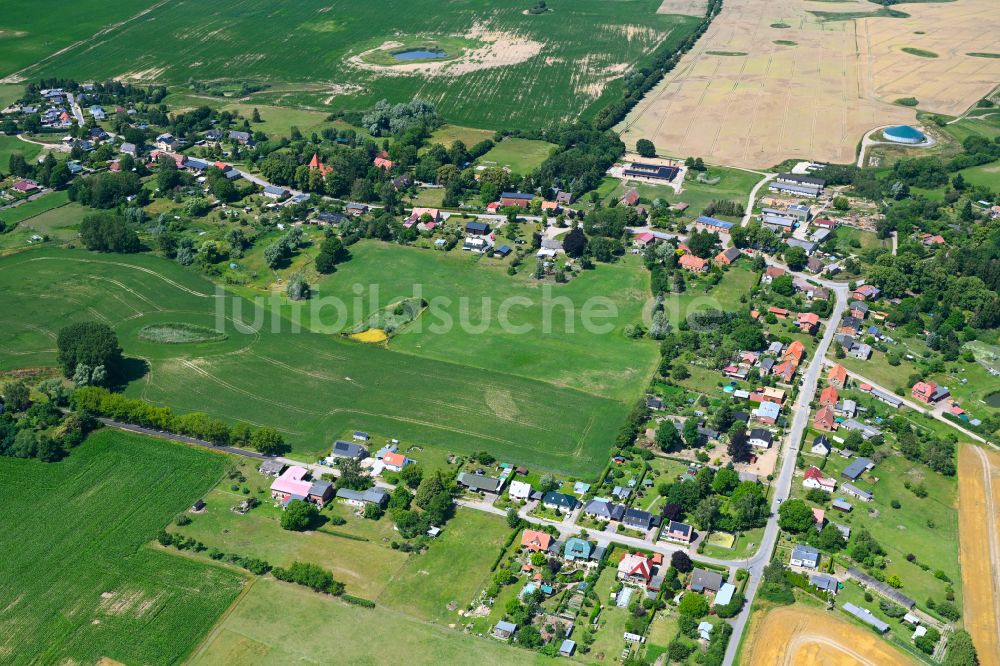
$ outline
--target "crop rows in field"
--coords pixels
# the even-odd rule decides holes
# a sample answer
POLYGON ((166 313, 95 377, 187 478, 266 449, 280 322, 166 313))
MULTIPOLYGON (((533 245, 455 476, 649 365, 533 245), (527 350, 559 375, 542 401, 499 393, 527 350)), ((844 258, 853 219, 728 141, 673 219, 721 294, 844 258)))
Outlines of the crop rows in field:
POLYGON ((225 462, 213 454, 121 432, 102 431, 95 434, 60 464, 0 457, 0 498, 6 519, 0 538, 0 659, 6 664, 51 663, 95 663, 103 656, 125 663, 169 664, 183 658, 239 592, 243 579, 239 574, 162 551, 149 545, 156 533, 219 478, 225 462))
POLYGON ((167 3, 109 33, 97 43, 73 49, 34 70, 31 74, 75 76, 82 79, 124 76, 134 79, 181 84, 189 80, 246 79, 311 87, 294 101, 326 108, 365 108, 384 96, 396 102, 418 96, 436 103, 450 121, 482 127, 531 127, 584 113, 606 92, 620 90, 620 77, 637 66, 648 62, 654 49, 663 42, 678 43, 698 21, 694 18, 656 13, 658 0, 625 0, 618 2, 553 0, 550 13, 526 16, 524 2, 476 0, 444 4, 422 0, 390 0, 378 3, 349 0, 332 4, 325 0, 277 4, 269 0, 221 0, 210 5, 185 2, 167 3), (349 60, 387 43, 401 40, 450 36, 473 37, 482 48, 450 62, 411 67, 363 68, 349 60), (315 90, 315 84, 329 83, 331 91, 315 90))
MULTIPOLYGON (((601 468, 633 398, 637 397, 655 361, 655 347, 628 343, 621 335, 605 335, 607 342, 572 336, 568 347, 554 337, 452 334, 426 337, 426 352, 417 338, 403 346, 404 353, 346 341, 339 336, 267 328, 255 334, 241 334, 231 326, 225 341, 167 345, 140 340, 139 330, 151 324, 214 326, 216 299, 214 286, 171 262, 147 256, 119 257, 72 251, 39 251, 0 260, 0 284, 8 304, 0 314, 0 368, 55 365, 54 337, 65 321, 102 320, 116 329, 127 356, 147 358, 150 370, 127 387, 129 394, 182 411, 200 411, 228 420, 279 428, 297 453, 309 457, 325 453, 333 439, 357 427, 465 453, 486 449, 503 458, 575 474, 594 474, 601 468), (566 358, 578 358, 579 377, 563 377, 566 358), (567 388, 573 382, 595 381, 595 393, 567 388), (589 345, 593 356, 572 354, 573 345, 589 345), (635 384, 621 384, 626 368, 635 384), (512 363, 521 376, 504 371, 512 363), (549 373, 557 383, 539 380, 549 373)), ((442 266, 441 290, 463 275, 476 276, 479 266, 442 266)), ((510 279, 500 270, 472 279, 473 284, 510 279)), ((403 248, 403 256, 433 257, 424 251, 403 248)), ((572 294, 585 299, 587 283, 581 281, 572 294)), ((355 268, 362 268, 365 251, 360 249, 355 268)), ((649 288, 633 278, 633 291, 649 288)), ((366 270, 378 268, 374 259, 366 270)))

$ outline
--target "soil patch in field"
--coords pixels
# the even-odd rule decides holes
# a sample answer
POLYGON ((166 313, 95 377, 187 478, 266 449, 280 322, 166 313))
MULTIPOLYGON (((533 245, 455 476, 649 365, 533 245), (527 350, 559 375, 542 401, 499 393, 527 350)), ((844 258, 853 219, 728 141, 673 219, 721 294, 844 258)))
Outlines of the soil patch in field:
POLYGON ((707 0, 664 0, 656 12, 660 14, 675 14, 702 17, 707 9, 707 0))
POLYGON ((768 612, 754 632, 749 636, 742 663, 749 666, 854 666, 861 663, 870 666, 892 666, 917 664, 913 659, 894 649, 883 639, 838 617, 833 613, 796 605, 792 607, 782 607, 768 612))
POLYGON ((960 558, 964 589, 964 620, 976 646, 982 666, 1000 666, 1000 579, 1000 545, 997 535, 999 529, 997 511, 1000 506, 1000 454, 971 445, 963 445, 959 452, 958 478, 959 482, 959 514, 960 558))
POLYGON ((209 342, 225 340, 228 336, 213 329, 199 325, 177 322, 168 322, 147 325, 138 332, 139 338, 147 341, 166 344, 209 342))

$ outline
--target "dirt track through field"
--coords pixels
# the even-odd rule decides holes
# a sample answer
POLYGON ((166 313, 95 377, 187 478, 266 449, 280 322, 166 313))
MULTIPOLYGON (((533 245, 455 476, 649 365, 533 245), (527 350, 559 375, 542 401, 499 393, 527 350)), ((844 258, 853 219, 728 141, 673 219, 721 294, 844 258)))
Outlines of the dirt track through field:
POLYGON ((895 650, 883 638, 841 619, 834 613, 797 605, 793 608, 787 607, 778 608, 767 613, 748 639, 742 662, 746 666, 892 666, 916 664, 911 658, 895 650))
POLYGON ((1000 504, 1000 455, 972 445, 963 445, 959 453, 959 497, 960 559, 965 593, 964 602, 965 623, 976 646, 982 666, 1000 666, 1000 541, 998 537, 998 524, 997 508, 1000 504))
POLYGON ((879 17, 856 20, 824 20, 812 12, 875 12, 879 6, 868 2, 806 2, 802 0, 726 0, 721 12, 693 49, 684 56, 678 66, 642 100, 619 127, 628 146, 643 138, 651 139, 660 151, 679 157, 700 156, 708 161, 745 167, 765 168, 791 157, 846 163, 854 162, 857 144, 865 132, 881 125, 916 122, 914 109, 894 104, 898 98, 917 97, 920 109, 955 115, 970 107, 1000 81, 1000 59, 969 57, 968 52, 998 50, 986 44, 1000 32, 1000 14, 993 0, 961 0, 938 4, 908 4, 902 7, 912 18, 879 17), (919 57, 901 50, 908 47, 937 53, 937 58, 919 57))

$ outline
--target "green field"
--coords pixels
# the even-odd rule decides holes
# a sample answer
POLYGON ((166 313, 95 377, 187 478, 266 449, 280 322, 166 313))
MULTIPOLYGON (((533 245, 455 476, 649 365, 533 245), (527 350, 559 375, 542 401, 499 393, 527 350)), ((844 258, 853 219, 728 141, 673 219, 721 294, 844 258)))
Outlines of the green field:
POLYGON ((70 663, 95 664, 102 655, 124 663, 176 664, 188 654, 240 591, 244 578, 232 571, 179 556, 150 545, 159 530, 209 488, 221 476, 226 460, 221 456, 162 441, 114 431, 97 432, 60 464, 0 457, 0 498, 7 518, 0 539, 0 650, 5 664, 70 663))
MULTIPOLYGON (((150 256, 98 255, 82 251, 45 249, 0 259, 0 283, 5 305, 0 314, 0 369, 55 365, 55 333, 69 321, 102 320, 115 327, 127 355, 148 360, 149 372, 131 381, 126 393, 182 411, 200 411, 232 421, 278 427, 297 453, 309 460, 326 453, 333 438, 359 428, 460 452, 486 449, 505 459, 579 475, 597 474, 633 400, 645 384, 657 351, 652 343, 633 344, 612 333, 604 338, 577 336, 444 335, 400 336, 392 343, 415 353, 400 353, 306 331, 294 332, 284 319, 272 333, 270 316, 259 333, 245 334, 228 325, 226 341, 167 345, 139 340, 138 332, 148 324, 174 322, 214 327, 217 296, 211 284, 175 263, 150 256), (517 375, 529 372, 554 375, 547 381, 517 375), (589 386, 590 393, 568 387, 570 382, 589 386), (565 369, 570 359, 576 359, 575 374, 565 369)), ((634 291, 638 299, 648 280, 635 264, 602 268, 565 287, 567 294, 588 295, 587 279, 595 280, 596 293, 613 285, 634 291)), ((514 285, 503 272, 452 271, 446 261, 442 269, 452 280, 466 279, 471 286, 494 280, 497 286, 514 285)), ((364 267, 365 246, 355 246, 356 257, 331 279, 350 286, 350 270, 379 272, 378 266, 364 267)), ((461 281, 437 285, 433 275, 418 275, 436 290, 460 294, 461 281)), ((433 253, 387 246, 385 252, 411 252, 420 264, 433 253)), ((251 323, 252 308, 247 304, 243 316, 251 323)), ((393 271, 398 279, 405 265, 393 271)))
POLYGON ((404 566, 391 577, 385 590, 377 600, 379 604, 421 619, 443 624, 461 621, 456 610, 464 610, 482 588, 487 584, 491 565, 511 533, 503 517, 472 509, 459 508, 455 517, 449 521, 440 535, 425 553, 411 556, 404 566), (448 609, 449 604, 453 604, 454 611, 448 609))
POLYGON ((709 179, 720 178, 719 182, 712 184, 697 181, 697 172, 688 171, 679 194, 670 187, 643 183, 623 182, 607 177, 598 190, 606 199, 619 199, 630 187, 636 187, 641 197, 651 200, 660 198, 672 203, 684 202, 690 204, 689 215, 698 216, 710 202, 717 200, 732 200, 744 205, 753 187, 762 177, 758 174, 733 168, 712 166, 705 173, 709 179))
POLYGON ((479 159, 479 164, 506 167, 510 169, 512 173, 526 175, 542 164, 556 146, 547 142, 510 137, 502 141, 479 159))
POLYGON ((988 164, 967 168, 960 171, 966 182, 972 185, 979 185, 987 187, 994 190, 1000 189, 1000 162, 994 162, 988 164))
POLYGON ((372 610, 351 606, 333 598, 315 593, 305 588, 268 579, 260 579, 195 655, 191 663, 202 666, 227 665, 231 664, 284 666, 295 663, 379 664, 403 662, 411 664, 432 666, 445 663, 488 664, 499 666, 520 666, 526 664, 547 664, 555 662, 534 652, 503 645, 497 641, 472 637, 380 607, 372 610))
MULTIPOLYGON (((368 108, 381 97, 400 102, 417 96, 436 104, 449 121, 468 126, 490 128, 536 128, 553 121, 592 113, 601 97, 622 92, 622 73, 650 62, 654 48, 679 44, 700 20, 694 17, 657 14, 658 0, 622 0, 611 4, 597 0, 553 0, 546 15, 525 15, 525 4, 517 0, 472 0, 443 4, 426 0, 379 3, 348 0, 334 8, 325 0, 275 4, 270 0, 220 0, 207 7, 199 3, 165 2, 141 18, 112 30, 99 41, 80 45, 30 70, 33 77, 53 75, 86 79, 127 76, 148 81, 181 84, 192 78, 202 81, 261 81, 276 87, 253 97, 253 102, 303 106, 327 110, 368 108), (450 61, 444 74, 428 76, 389 65, 378 71, 348 61, 389 41, 439 40, 460 34, 482 44, 479 51, 450 61), (348 91, 333 86, 350 82, 348 91)), ((70 32, 72 24, 47 18, 46 26, 70 32)), ((83 2, 93 16, 104 16, 93 2, 83 2)), ((76 21, 77 7, 66 17, 76 21)))
POLYGON ((49 236, 51 243, 69 242, 78 238, 78 226, 85 212, 84 207, 80 204, 68 202, 65 192, 56 192, 18 207, 0 212, 0 218, 8 224, 18 223, 14 230, 0 235, 0 252, 25 248, 33 235, 49 236))
POLYGON ((105 27, 125 20, 153 5, 156 0, 123 0, 111 4, 94 0, 81 0, 77 2, 59 4, 57 13, 24 11, 25 6, 16 0, 0 0, 0 77, 7 76, 81 40, 89 39, 105 27))
MULTIPOLYGON (((389 348, 500 373, 509 373, 619 400, 634 399, 644 386, 658 355, 654 343, 628 341, 621 332, 626 324, 638 322, 649 296, 649 276, 637 257, 626 257, 615 265, 601 265, 566 284, 542 288, 525 271, 514 277, 507 276, 504 263, 457 251, 446 254, 419 250, 386 243, 364 242, 351 247, 353 259, 316 285, 320 297, 334 296, 353 304, 355 284, 365 286, 362 314, 351 319, 359 322, 375 310, 414 294, 415 283, 421 288, 421 297, 433 303, 449 298, 438 308, 433 307, 417 321, 421 328, 406 328, 392 340, 389 348), (619 315, 612 320, 615 329, 607 333, 587 332, 582 311, 589 298, 597 296, 612 300, 619 315), (531 305, 513 307, 506 318, 512 326, 532 326, 526 334, 501 326, 500 306, 510 298, 530 299, 531 305), (566 334, 566 299, 573 305, 572 332, 566 334), (435 325, 449 317, 455 324, 446 332, 435 332, 435 325), (487 329, 479 334, 465 331, 486 320, 487 329), (366 301, 373 292, 379 296, 375 304, 366 301), (545 290, 551 288, 551 297, 543 302, 545 290), (545 333, 547 309, 550 331, 545 333), (459 299, 468 299, 467 308, 459 299)), ((501 391, 488 399, 497 403, 508 402, 501 391)))
POLYGON ((491 131, 453 125, 444 125, 433 132, 429 140, 430 143, 437 143, 449 148, 454 141, 459 140, 463 142, 468 149, 484 140, 493 140, 495 133, 491 131))
MULTIPOLYGON (((8 168, 10 158, 13 153, 21 153, 29 163, 33 162, 42 150, 41 146, 23 141, 14 136, 0 135, 0 174, 5 174, 9 173, 8 168)), ((0 38, 0 43, 2 43, 2 38, 0 38)))

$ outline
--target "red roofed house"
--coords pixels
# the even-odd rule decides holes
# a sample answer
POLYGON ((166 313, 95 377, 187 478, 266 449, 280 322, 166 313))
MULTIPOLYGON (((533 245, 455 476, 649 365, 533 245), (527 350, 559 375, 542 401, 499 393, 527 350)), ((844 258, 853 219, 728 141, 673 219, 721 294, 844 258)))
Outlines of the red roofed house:
POLYGON ((950 394, 947 388, 939 386, 932 382, 925 382, 921 381, 916 383, 912 388, 911 393, 912 397, 926 404, 930 404, 938 401, 946 397, 950 394))
POLYGON ((686 270, 694 272, 704 272, 708 270, 707 261, 692 254, 685 254, 679 259, 678 264, 686 270))
POLYGON ((862 285, 853 291, 852 295, 855 299, 864 301, 870 298, 875 298, 879 295, 880 291, 878 288, 873 285, 862 285))
POLYGON ((818 329, 820 320, 818 315, 815 313, 799 313, 796 322, 802 332, 810 334, 815 334, 818 329))
POLYGON ((799 340, 795 340, 789 345, 784 354, 784 358, 788 360, 792 360, 797 367, 800 364, 805 350, 804 344, 799 340))
POLYGON ((373 163, 376 167, 388 170, 394 168, 394 162, 388 159, 387 153, 383 152, 374 158, 373 163))
POLYGON ((397 452, 390 452, 384 454, 382 461, 387 469, 394 472, 398 472, 412 462, 413 462, 404 455, 397 452))
POLYGON ((540 531, 525 529, 522 538, 521 545, 534 552, 547 552, 552 542, 552 535, 540 531))
POLYGON ((655 243, 656 237, 652 233, 648 232, 642 232, 644 233, 637 234, 634 238, 634 244, 639 247, 646 247, 651 244, 655 243))
POLYGON ((730 265, 741 256, 741 252, 736 248, 729 248, 719 253, 714 259, 715 262, 720 265, 730 265))
POLYGON ((765 284, 770 284, 775 277, 779 277, 785 274, 785 270, 784 269, 772 266, 768 266, 762 278, 762 282, 765 284))
POLYGON ((39 186, 34 182, 30 180, 24 179, 16 182, 13 186, 14 189, 21 192, 30 192, 39 189, 39 186))
POLYGON ((652 578, 651 563, 647 557, 638 553, 632 554, 627 552, 622 558, 619 564, 617 578, 624 581, 643 585, 647 586, 652 578))
POLYGON ((816 524, 817 530, 821 530, 825 522, 825 512, 822 508, 814 507, 812 509, 814 520, 816 524))
POLYGON ((121 165, 118 160, 114 160, 109 163, 109 172, 117 173, 121 171, 121 165))
POLYGON ((639 202, 640 196, 636 188, 631 188, 621 197, 620 202, 625 205, 631 206, 635 206, 639 202))
POLYGON ((837 389, 833 386, 829 386, 824 388, 820 395, 819 404, 823 406, 835 407, 839 400, 839 394, 837 389))
POLYGON ((430 224, 435 224, 441 221, 441 217, 439 209, 431 208, 416 207, 412 209, 410 216, 409 216, 404 223, 404 227, 409 228, 420 222, 422 217, 426 214, 431 217, 430 224))
POLYGON ((314 153, 308 165, 310 170, 318 170, 320 174, 324 176, 333 172, 333 168, 326 165, 319 159, 318 153, 314 153))
POLYGON ((842 390, 846 386, 847 380, 847 373, 845 368, 840 364, 835 364, 830 370, 827 376, 828 384, 842 390))
POLYGON ((797 369, 797 364, 790 359, 786 359, 786 360, 772 367, 772 374, 782 379, 786 383, 790 383, 797 369))
POLYGON ((814 466, 806 469, 804 474, 803 487, 811 489, 816 488, 832 493, 836 487, 836 482, 834 479, 825 477, 820 469, 814 466))
POLYGON ((818 227, 832 230, 837 227, 837 223, 833 220, 826 218, 817 218, 812 221, 812 224, 818 227))
POLYGON ((832 407, 828 406, 824 406, 818 410, 814 419, 814 427, 818 430, 829 432, 837 429, 837 425, 832 407))
POLYGON ((768 307, 768 313, 775 315, 776 318, 781 319, 786 319, 789 315, 789 310, 775 306, 768 307))

